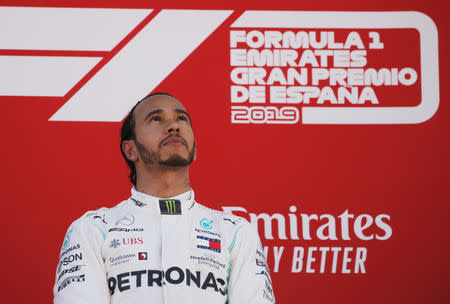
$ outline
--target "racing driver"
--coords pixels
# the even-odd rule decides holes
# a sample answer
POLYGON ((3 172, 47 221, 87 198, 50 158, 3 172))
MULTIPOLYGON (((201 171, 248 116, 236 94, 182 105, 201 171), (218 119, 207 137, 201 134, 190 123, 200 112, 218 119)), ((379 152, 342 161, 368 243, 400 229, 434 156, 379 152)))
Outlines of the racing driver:
POLYGON ((54 304, 94 303, 98 304, 157 303, 203 303, 207 304, 224 303, 234 304, 275 303, 270 276, 256 228, 243 218, 210 209, 196 202, 189 181, 189 166, 195 158, 196 147, 190 118, 184 107, 177 99, 166 93, 153 93, 143 99, 134 106, 124 121, 121 130, 121 151, 131 171, 129 176, 133 185, 130 198, 111 208, 102 208, 86 213, 69 227, 63 242, 56 272, 54 290, 54 304))

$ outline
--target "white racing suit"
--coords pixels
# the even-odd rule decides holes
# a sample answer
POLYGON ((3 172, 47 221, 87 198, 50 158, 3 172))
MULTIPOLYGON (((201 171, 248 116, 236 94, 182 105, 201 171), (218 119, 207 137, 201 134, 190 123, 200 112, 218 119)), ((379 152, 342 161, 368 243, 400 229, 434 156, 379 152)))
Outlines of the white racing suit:
POLYGON ((160 199, 137 191, 133 188, 131 197, 112 208, 102 208, 95 211, 89 211, 70 226, 64 239, 57 268, 54 289, 54 304, 91 303, 99 304, 156 303, 225 303, 234 304, 275 303, 269 272, 259 238, 255 228, 243 218, 207 208, 194 201, 194 192, 190 191, 170 199, 160 199))

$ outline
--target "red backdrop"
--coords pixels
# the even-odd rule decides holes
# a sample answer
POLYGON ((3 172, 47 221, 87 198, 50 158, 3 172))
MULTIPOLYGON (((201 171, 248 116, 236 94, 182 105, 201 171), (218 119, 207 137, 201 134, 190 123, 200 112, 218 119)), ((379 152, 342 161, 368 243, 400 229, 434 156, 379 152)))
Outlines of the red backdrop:
MULTIPOLYGON (((0 101, 5 110, 1 125, 3 139, 1 180, 4 231, 1 251, 3 267, 1 282, 7 302, 30 303, 48 303, 52 298, 52 287, 60 248, 67 226, 87 210, 113 206, 128 197, 131 186, 127 179, 128 171, 119 149, 119 121, 71 119, 49 120, 55 113, 93 79, 148 24, 166 9, 230 10, 229 14, 158 84, 147 91, 168 91, 183 102, 192 116, 199 154, 191 169, 191 182, 198 202, 216 209, 233 206, 247 209, 236 213, 254 221, 259 214, 259 232, 266 249, 277 303, 380 303, 444 303, 450 300, 448 288, 450 279, 448 214, 449 210, 449 132, 450 110, 448 103, 449 1, 325 1, 315 2, 229 1, 223 4, 200 0, 186 4, 181 1, 96 1, 60 1, 56 4, 43 1, 0 1, 3 6, 155 9, 110 50, 18 49, 0 44, 0 58, 18 56, 101 57, 100 61, 63 93, 56 96, 11 93, 0 85, 0 101), (429 119, 420 123, 330 123, 308 124, 303 121, 302 103, 288 105, 300 110, 299 122, 291 124, 256 123, 232 123, 232 106, 269 106, 269 104, 231 103, 230 87, 236 85, 230 76, 235 67, 230 64, 230 30, 256 30, 231 26, 246 10, 317 11, 418 11, 427 15, 438 28, 438 69, 431 68, 432 75, 439 76, 439 106, 429 119), (354 262, 358 246, 365 249, 364 272, 355 273, 354 262), (322 274, 319 269, 322 262, 321 250, 337 248, 336 271, 332 270, 332 252, 328 250, 322 274), (298 272, 293 271, 295 249, 304 251, 302 269, 298 272), (347 211, 351 215, 348 238, 344 237, 340 216, 347 211), (343 273, 343 251, 350 246, 349 273, 343 273), (272 240, 264 224, 264 214, 278 218, 272 220, 272 240), (305 238, 306 218, 316 214, 319 220, 310 220, 311 239, 305 238), (337 239, 321 239, 317 233, 330 236, 334 226, 337 239), (294 217, 297 221, 298 240, 291 228, 294 217), (314 272, 307 272, 308 250, 318 249, 311 252, 310 267, 314 272), (360 234, 354 230, 366 225, 371 225, 360 234), (282 252, 279 261, 275 261, 274 251, 282 252), (364 241, 364 236, 374 237, 364 241)), ((367 68, 412 68, 417 72, 418 80, 410 86, 372 86, 380 103, 357 105, 362 108, 393 107, 413 107, 428 100, 422 86, 422 69, 430 69, 421 58, 421 34, 415 29, 357 29, 328 27, 327 31, 335 32, 335 40, 343 42, 352 29, 359 33, 365 46, 369 44, 368 31, 378 32, 385 47, 381 50, 366 48, 367 68)), ((311 107, 352 107, 351 103, 336 105, 327 100, 322 104, 311 101, 311 107)), ((21 75, 14 67, 8 66, 1 75, 21 75)), ((267 30, 286 32, 285 26, 272 29, 257 27, 260 32, 267 30)), ((99 97, 105 103, 111 98, 107 90, 99 97)), ((126 81, 116 84, 123 91, 130 89, 126 81)), ((325 29, 292 29, 318 32, 325 29)), ((238 48, 251 49, 243 43, 238 48)), ((306 65, 311 74, 313 65, 306 65)), ((273 67, 263 66, 269 72, 273 67)))

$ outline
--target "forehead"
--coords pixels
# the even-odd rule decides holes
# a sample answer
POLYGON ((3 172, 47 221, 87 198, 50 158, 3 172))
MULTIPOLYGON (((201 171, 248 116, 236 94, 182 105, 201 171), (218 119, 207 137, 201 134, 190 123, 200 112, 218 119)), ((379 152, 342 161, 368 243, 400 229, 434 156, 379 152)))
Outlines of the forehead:
POLYGON ((161 110, 165 112, 171 112, 176 109, 178 109, 186 111, 186 110, 182 103, 176 99, 172 97, 164 95, 156 95, 147 98, 140 103, 136 108, 134 114, 136 123, 142 122, 148 113, 155 110, 161 110))

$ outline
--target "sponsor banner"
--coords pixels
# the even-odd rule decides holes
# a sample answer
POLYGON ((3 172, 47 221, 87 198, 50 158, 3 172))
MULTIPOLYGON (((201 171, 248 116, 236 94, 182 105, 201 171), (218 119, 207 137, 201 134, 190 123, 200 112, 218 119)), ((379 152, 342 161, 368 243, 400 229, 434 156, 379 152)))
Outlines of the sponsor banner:
POLYGON ((437 51, 437 32, 434 22, 425 15, 414 12, 305 12, 247 11, 232 24, 230 34, 231 119, 232 123, 259 124, 295 124, 300 121, 307 124, 389 124, 420 123, 431 118, 438 109, 439 101, 439 88, 437 51), (407 41, 411 45, 419 47, 405 49, 397 47, 400 39, 407 41))
MULTIPOLYGON (((231 119, 232 124, 362 124, 415 124, 424 122, 434 115, 439 105, 438 50, 436 25, 428 16, 415 12, 313 12, 291 11, 246 11, 229 26, 229 52, 231 119), (400 39, 406 40, 413 47, 405 49, 397 47, 400 39)), ((121 121, 132 105, 126 100, 138 100, 136 93, 116 92, 112 83, 120 80, 124 72, 133 69, 133 89, 145 95, 177 67, 182 60, 205 40, 233 11, 196 10, 162 10, 138 33, 136 37, 115 56, 62 107, 49 119, 67 121, 121 121), (191 31, 183 31, 183 42, 177 45, 177 52, 170 53, 166 50, 181 34, 170 21, 174 17, 189 24, 191 31), (168 42, 149 49, 148 41, 156 38, 158 27, 164 27, 168 42), (117 107, 102 112, 105 98, 98 98, 105 93, 117 107), (155 81, 143 82, 139 78, 144 71, 155 81), (161 58, 157 64, 150 58, 161 58)), ((0 95, 9 96, 63 96, 92 69, 99 64, 101 57, 87 63, 85 57, 62 60, 56 57, 2 56, 0 61, 5 67, 0 95), (40 70, 55 69, 50 74, 57 74, 58 69, 71 70, 82 66, 82 60, 85 65, 84 71, 79 71, 65 82, 62 78, 47 81, 62 94, 44 86, 34 88, 33 78, 23 80, 25 74, 45 77, 40 70)), ((47 22, 59 14, 73 15, 73 9, 21 8, 26 14, 38 13, 48 15, 47 22)), ((116 26, 121 27, 118 16, 107 10, 88 10, 78 9, 78 13, 89 17, 110 15, 111 20, 117 18, 116 26)), ((0 48, 23 47, 20 40, 26 37, 19 35, 13 39, 0 37, 0 48)), ((9 13, 20 13, 20 8, 0 8, 0 14, 6 17, 5 26, 15 26, 14 20, 6 18, 9 13)), ((125 16, 148 17, 153 10, 123 10, 125 16)), ((98 48, 88 44, 88 40, 77 32, 79 47, 74 40, 72 48, 98 48)), ((34 49, 54 47, 47 40, 34 44, 27 44, 26 48, 34 49)), ((178 214, 170 210, 168 203, 160 203, 163 214, 178 214)), ((52 35, 59 35, 66 27, 51 27, 52 35)), ((130 31, 128 22, 124 22, 119 35, 130 31)))
MULTIPOLYGON (((291 273, 313 274, 317 273, 330 275, 338 273, 347 274, 367 274, 366 265, 368 257, 368 247, 374 242, 383 242, 389 240, 393 234, 391 215, 383 213, 374 216, 370 214, 354 214, 347 209, 338 215, 328 214, 310 214, 297 212, 297 206, 291 205, 287 215, 281 213, 269 214, 265 213, 257 214, 249 212, 243 207, 237 206, 230 207, 226 206, 221 208, 227 212, 232 212, 248 218, 253 225, 258 228, 260 237, 266 240, 274 240, 273 246, 263 246, 264 255, 259 251, 260 256, 272 257, 273 261, 272 269, 267 268, 271 274, 279 272, 280 263, 289 264, 291 273), (367 242, 362 246, 357 246, 362 241, 367 242), (310 243, 314 243, 314 246, 305 246, 310 243), (290 241, 286 247, 286 240, 290 241), (346 246, 335 246, 341 244, 346 246)), ((262 262, 257 260, 257 264, 266 267, 262 262)))
POLYGON ((215 276, 213 272, 204 273, 199 271, 195 271, 188 269, 184 269, 174 266, 165 270, 155 270, 151 269, 145 270, 138 270, 119 274, 113 277, 108 277, 108 284, 111 295, 117 291, 122 292, 132 289, 143 287, 162 287, 163 284, 182 284, 194 288, 198 288, 207 292, 211 290, 214 292, 220 293, 222 296, 226 296, 226 283, 224 279, 215 276))

